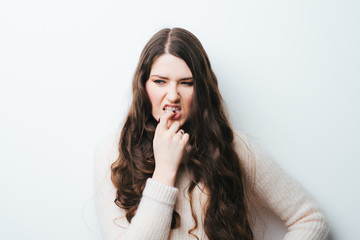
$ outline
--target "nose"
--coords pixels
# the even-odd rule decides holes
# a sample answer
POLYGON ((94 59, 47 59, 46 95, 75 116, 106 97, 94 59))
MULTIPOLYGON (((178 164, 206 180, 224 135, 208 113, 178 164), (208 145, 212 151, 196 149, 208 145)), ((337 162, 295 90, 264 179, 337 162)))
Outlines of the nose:
POLYGON ((180 99, 180 97, 178 89, 176 84, 172 84, 174 85, 169 86, 166 97, 167 97, 167 99, 171 102, 178 102, 180 99))

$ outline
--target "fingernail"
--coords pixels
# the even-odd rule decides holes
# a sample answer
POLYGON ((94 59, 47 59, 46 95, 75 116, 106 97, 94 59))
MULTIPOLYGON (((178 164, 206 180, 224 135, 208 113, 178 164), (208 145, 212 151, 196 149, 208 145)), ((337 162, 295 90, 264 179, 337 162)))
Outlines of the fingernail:
POLYGON ((158 120, 158 123, 160 123, 160 117, 158 120))

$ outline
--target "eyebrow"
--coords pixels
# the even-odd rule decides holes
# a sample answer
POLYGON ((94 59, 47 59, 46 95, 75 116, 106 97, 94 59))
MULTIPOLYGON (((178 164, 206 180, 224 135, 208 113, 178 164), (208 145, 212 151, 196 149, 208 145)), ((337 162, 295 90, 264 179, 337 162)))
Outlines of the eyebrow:
MULTIPOLYGON (((156 77, 164 79, 169 80, 169 78, 159 75, 152 75, 149 77, 156 77)), ((192 77, 187 77, 179 79, 180 80, 191 80, 194 78, 192 77)))

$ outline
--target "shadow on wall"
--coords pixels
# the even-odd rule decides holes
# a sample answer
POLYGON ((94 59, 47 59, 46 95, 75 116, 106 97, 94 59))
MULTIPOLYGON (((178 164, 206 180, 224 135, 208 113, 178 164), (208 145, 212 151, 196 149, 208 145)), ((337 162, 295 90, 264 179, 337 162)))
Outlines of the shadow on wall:
POLYGON ((330 232, 326 240, 335 240, 335 239, 331 231, 330 232))

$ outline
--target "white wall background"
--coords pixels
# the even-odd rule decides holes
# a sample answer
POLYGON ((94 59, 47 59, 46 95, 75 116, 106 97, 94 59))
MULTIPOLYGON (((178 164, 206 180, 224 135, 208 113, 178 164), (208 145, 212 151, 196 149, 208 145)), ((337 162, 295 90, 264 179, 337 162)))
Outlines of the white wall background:
POLYGON ((248 133, 274 156, 282 167, 302 184, 317 200, 326 213, 331 224, 333 240, 353 240, 359 237, 360 167, 359 139, 360 133, 360 2, 355 0, 313 0, 291 1, 282 0, 224 1, 124 1, 76 0, 48 1, 2 0, 0 4, 0 221, 0 239, 99 239, 92 199, 92 156, 97 142, 106 135, 117 130, 129 104, 131 78, 141 50, 151 35, 161 28, 179 26, 192 31, 202 42, 209 55, 235 127, 248 133))

